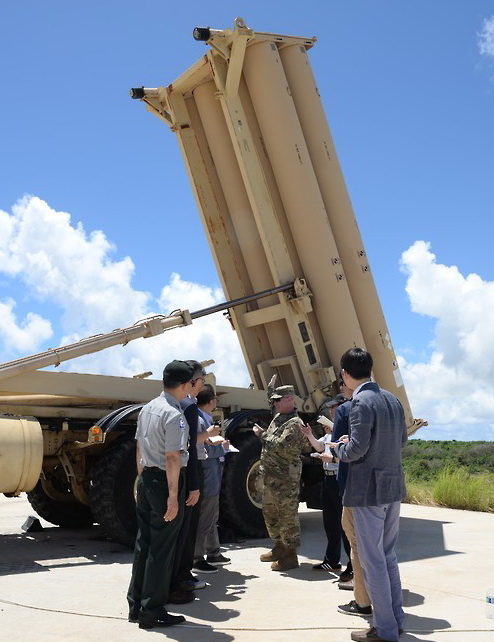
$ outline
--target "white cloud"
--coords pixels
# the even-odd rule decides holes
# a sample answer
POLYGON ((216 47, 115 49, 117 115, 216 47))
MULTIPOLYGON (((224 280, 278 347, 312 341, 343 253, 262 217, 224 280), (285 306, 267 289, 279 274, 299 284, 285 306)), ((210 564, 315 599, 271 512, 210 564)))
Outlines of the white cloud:
MULTIPOLYGON (((250 383, 245 364, 236 335, 230 324, 220 312, 194 321, 192 325, 167 331, 162 335, 148 339, 139 339, 122 348, 119 346, 91 356, 79 359, 66 365, 66 369, 79 372, 88 371, 96 373, 131 376, 146 371, 152 371, 154 378, 160 378, 163 366, 172 359, 195 359, 199 361, 214 359, 215 363, 206 369, 214 373, 218 383, 224 385, 245 386, 250 383)), ((187 309, 192 312, 225 301, 222 290, 182 280, 179 274, 174 273, 162 290, 160 298, 156 302, 156 309, 148 314, 167 314, 178 309, 187 309)))
POLYGON ((428 243, 418 240, 401 255, 401 268, 408 276, 406 288, 413 311, 436 319, 432 355, 427 363, 409 363, 402 356, 400 364, 414 414, 428 419, 430 424, 450 437, 461 439, 463 425, 483 424, 484 436, 477 439, 494 437, 494 397, 492 393, 494 382, 494 283, 484 281, 477 274, 462 275, 456 266, 448 266, 437 263, 428 243))
MULTIPOLYGON (((69 214, 53 210, 47 203, 36 197, 25 197, 12 208, 12 214, 0 211, 0 272, 21 286, 23 302, 34 307, 39 301, 47 302, 58 310, 60 315, 59 338, 53 343, 64 346, 87 336, 125 327, 145 317, 157 314, 167 314, 178 308, 194 311, 213 305, 225 299, 221 290, 182 280, 178 274, 172 274, 158 297, 133 289, 131 282, 135 267, 130 257, 113 261, 110 255, 115 249, 100 230, 87 235, 81 224, 73 225, 69 214)), ((159 378, 163 366, 173 358, 205 360, 214 359, 217 363, 210 368, 224 385, 246 385, 249 380, 236 336, 228 322, 219 313, 196 321, 189 327, 168 331, 163 335, 146 340, 142 339, 63 364, 60 369, 75 371, 128 376, 150 370, 159 378)), ((6 301, 0 308, 0 346, 21 356, 44 349, 43 342, 52 335, 50 322, 31 312, 19 323, 13 313, 13 301, 6 301)))
POLYGON ((0 302, 0 341, 5 346, 6 354, 20 350, 23 351, 31 351, 37 349, 38 345, 52 336, 52 330, 50 322, 41 318, 39 315, 31 313, 26 314, 25 318, 19 322, 14 314, 15 302, 12 298, 8 298, 0 302))
POLYGON ((482 30, 478 35, 478 45, 480 53, 485 56, 494 57, 494 16, 484 19, 482 30))
POLYGON ((86 235, 82 224, 72 225, 69 213, 55 211, 39 198, 26 196, 13 207, 11 215, 0 211, 0 271, 21 281, 27 288, 33 298, 54 303, 62 310, 61 327, 64 332, 87 334, 113 328, 124 320, 127 325, 142 316, 149 299, 149 294, 131 289, 131 280, 135 268, 129 257, 115 261, 110 258, 110 253, 115 249, 100 230, 86 235))

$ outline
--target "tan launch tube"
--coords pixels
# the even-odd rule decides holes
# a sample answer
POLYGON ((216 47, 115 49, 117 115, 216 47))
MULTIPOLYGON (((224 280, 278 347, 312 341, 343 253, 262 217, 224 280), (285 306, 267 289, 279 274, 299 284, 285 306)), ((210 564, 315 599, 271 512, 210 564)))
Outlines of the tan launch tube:
POLYGON ((261 42, 248 47, 245 55, 244 72, 249 91, 264 139, 287 217, 307 282, 314 296, 314 305, 331 362, 337 368, 342 354, 350 347, 365 345, 346 280, 342 272, 337 248, 331 229, 295 108, 275 43, 261 42))
MULTIPOLYGON (((198 205, 199 210, 221 283, 225 293, 231 299, 241 298, 254 291, 240 250, 240 244, 232 226, 225 197, 210 151, 195 99, 192 95, 184 100, 186 113, 181 112, 181 122, 191 126, 178 128, 178 137, 198 205)), ((252 381, 262 388, 263 384, 256 364, 266 359, 266 355, 270 355, 271 349, 264 327, 245 328, 242 308, 230 308, 230 316, 237 334, 249 373, 252 381)))
POLYGON ((280 56, 303 132, 324 204, 346 277, 366 346, 373 356, 375 379, 381 386, 397 395, 404 407, 407 425, 411 424, 413 419, 407 396, 403 384, 375 285, 351 204, 326 117, 317 88, 308 56, 304 47, 292 45, 280 49, 280 56))
MULTIPOLYGON (((261 291, 271 288, 276 284, 271 273, 265 253, 258 251, 263 243, 254 219, 251 206, 248 198, 220 104, 215 97, 216 89, 213 81, 199 85, 193 92, 197 107, 228 208, 233 227, 238 238, 243 239, 240 248, 250 279, 254 291, 261 291)), ((280 320, 266 324, 265 328, 274 358, 293 353, 293 347, 285 321, 280 320)), ((269 297, 258 302, 260 308, 278 303, 278 297, 269 297)), ((293 280, 295 275, 291 274, 288 278, 293 280)))
MULTIPOLYGON (((244 78, 243 78, 240 83, 239 94, 256 149, 259 162, 261 164, 273 207, 280 226, 284 230, 289 230, 289 226, 271 165, 266 153, 264 141, 244 78)), ((328 364, 329 358, 317 317, 313 311, 308 313, 314 340, 321 363, 328 364)), ((286 233, 284 239, 292 268, 292 274, 301 275, 303 271, 292 234, 286 233)), ((278 256, 276 264, 280 263, 278 256)))

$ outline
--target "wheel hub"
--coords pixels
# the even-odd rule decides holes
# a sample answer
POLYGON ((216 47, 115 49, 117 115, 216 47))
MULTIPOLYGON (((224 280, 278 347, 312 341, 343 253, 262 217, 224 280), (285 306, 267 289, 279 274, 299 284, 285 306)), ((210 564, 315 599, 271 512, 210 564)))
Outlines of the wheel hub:
POLYGON ((252 466, 247 474, 246 483, 246 489, 249 499, 257 508, 262 509, 263 477, 260 468, 260 462, 258 459, 252 466))

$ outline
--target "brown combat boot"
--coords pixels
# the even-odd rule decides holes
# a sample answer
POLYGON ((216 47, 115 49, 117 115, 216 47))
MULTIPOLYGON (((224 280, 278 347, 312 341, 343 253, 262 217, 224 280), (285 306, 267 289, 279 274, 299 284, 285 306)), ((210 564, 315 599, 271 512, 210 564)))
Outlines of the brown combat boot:
POLYGON ((270 568, 275 571, 284 571, 296 568, 299 566, 298 558, 296 552, 296 548, 292 547, 290 548, 286 547, 281 557, 279 557, 277 561, 273 562, 270 568))
POLYGON ((261 554, 259 559, 263 562, 273 562, 280 559, 280 557, 285 553, 285 548, 283 544, 280 540, 276 540, 273 549, 267 553, 261 554))

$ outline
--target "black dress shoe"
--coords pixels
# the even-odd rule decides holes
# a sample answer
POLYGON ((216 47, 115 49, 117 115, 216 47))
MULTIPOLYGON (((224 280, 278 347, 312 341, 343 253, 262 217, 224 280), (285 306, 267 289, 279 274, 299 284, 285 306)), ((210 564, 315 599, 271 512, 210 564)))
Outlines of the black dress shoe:
POLYGON ((137 623, 138 621, 138 616, 131 613, 129 613, 128 617, 128 621, 131 623, 137 623))
POLYGON ((167 627, 179 624, 185 622, 185 617, 181 615, 173 615, 168 613, 160 616, 153 620, 146 622, 139 622, 139 629, 149 629, 154 628, 167 627))
POLYGON ((190 590, 177 589, 170 592, 168 597, 167 604, 186 604, 191 602, 195 600, 195 593, 190 590))

